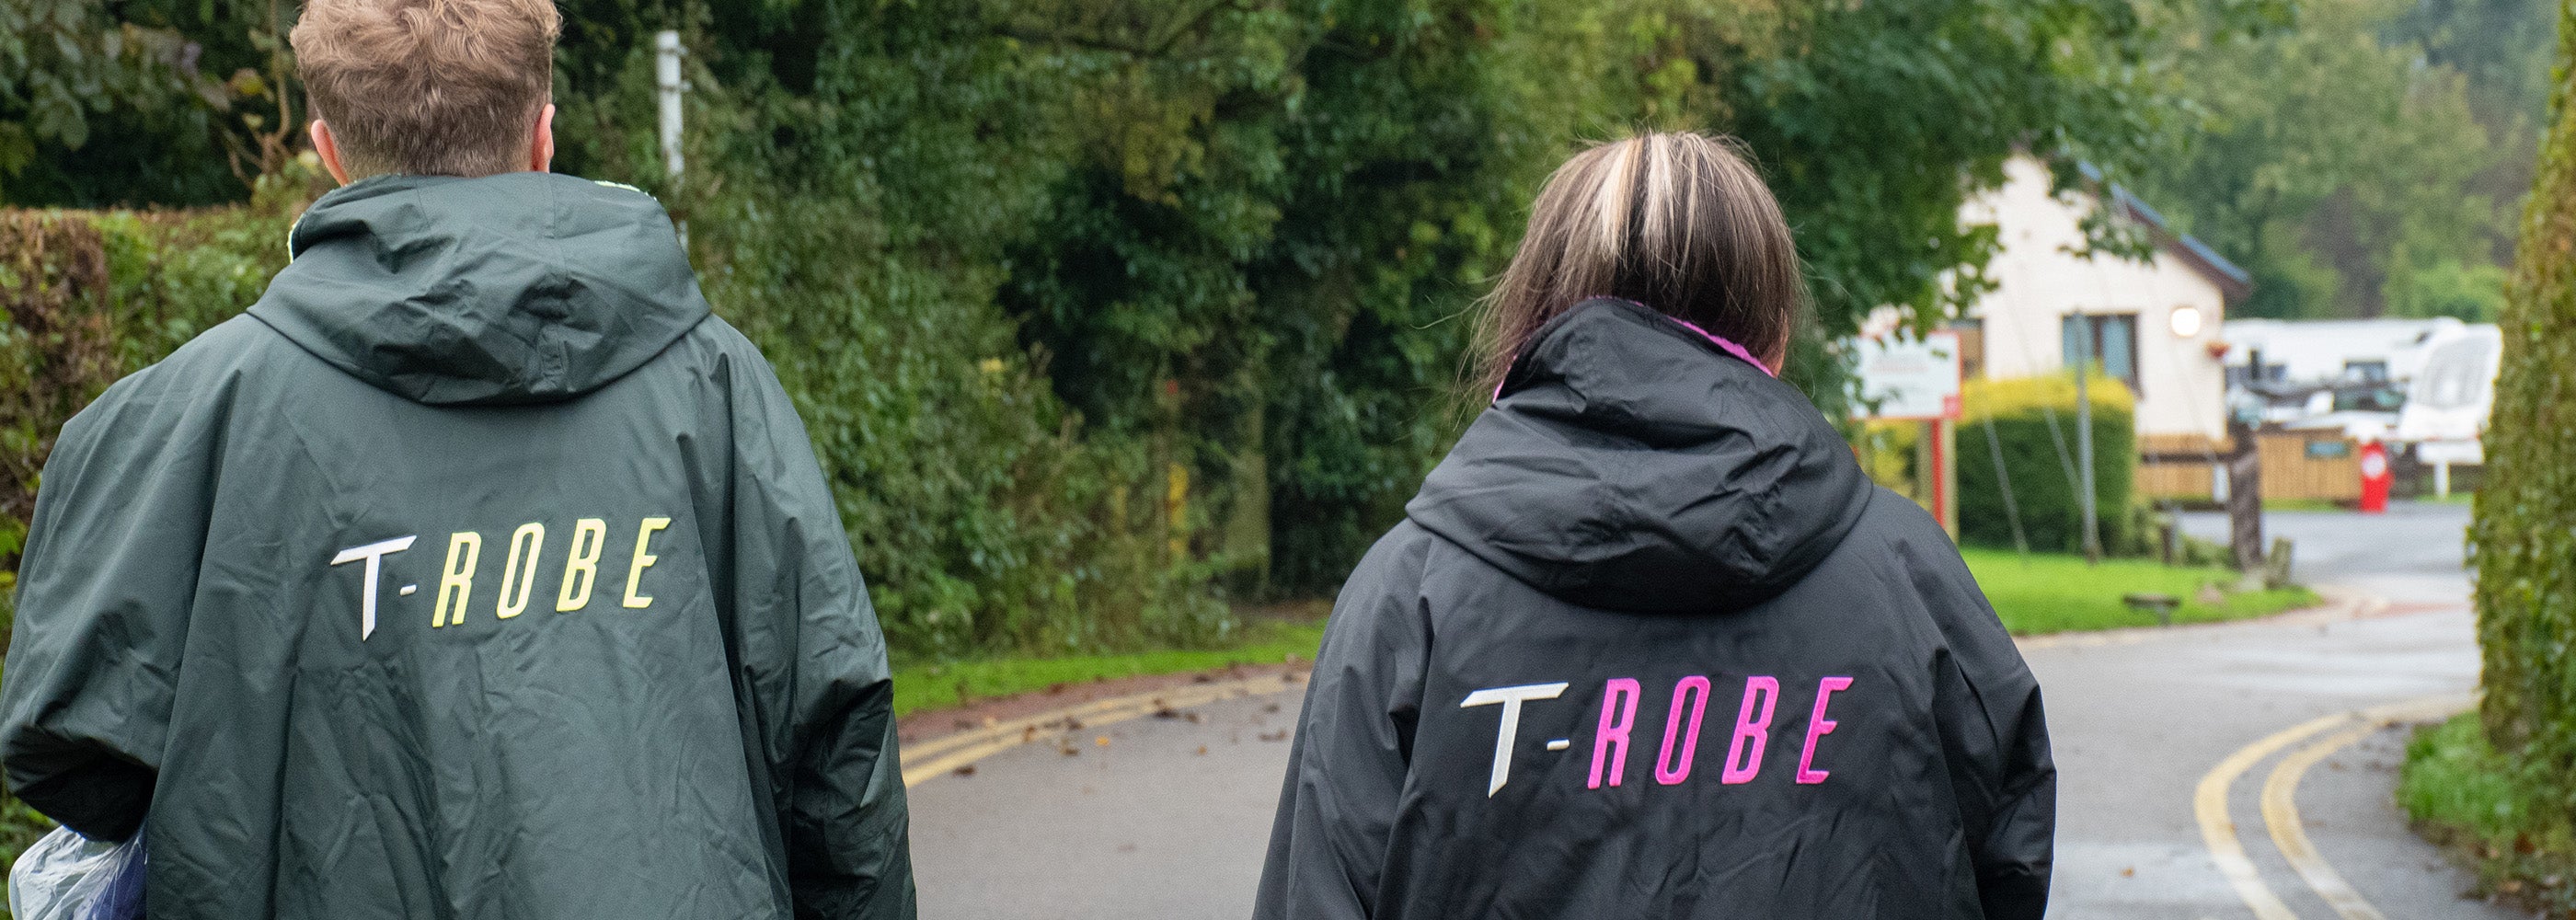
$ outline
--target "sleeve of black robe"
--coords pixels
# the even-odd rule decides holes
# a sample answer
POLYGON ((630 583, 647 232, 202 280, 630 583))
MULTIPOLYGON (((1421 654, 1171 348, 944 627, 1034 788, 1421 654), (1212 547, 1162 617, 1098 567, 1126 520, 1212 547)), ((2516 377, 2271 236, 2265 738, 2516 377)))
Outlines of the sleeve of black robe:
POLYGON ((2056 804, 2056 780, 2039 685, 1953 545, 1937 537, 1900 544, 1916 586, 1942 634, 1945 644, 1936 657, 1935 715, 1985 916, 1989 920, 2038 920, 2044 915, 2050 884, 2056 804))
POLYGON ((1424 556, 1433 538, 1406 523, 1380 542, 1358 566, 1337 601, 1319 652, 1299 722, 1253 915, 1259 920, 1356 920, 1374 914, 1399 796, 1407 777, 1430 636, 1419 590, 1424 556))

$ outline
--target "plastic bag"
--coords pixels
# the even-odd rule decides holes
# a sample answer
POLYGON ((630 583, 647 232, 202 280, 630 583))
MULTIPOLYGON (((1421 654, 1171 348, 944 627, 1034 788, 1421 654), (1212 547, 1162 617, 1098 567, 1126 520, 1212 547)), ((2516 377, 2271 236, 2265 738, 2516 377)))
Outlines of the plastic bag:
POLYGON ((8 906, 14 920, 139 920, 142 916, 142 890, 146 859, 141 832, 122 844, 90 840, 66 828, 57 828, 28 848, 13 864, 8 878, 8 906))

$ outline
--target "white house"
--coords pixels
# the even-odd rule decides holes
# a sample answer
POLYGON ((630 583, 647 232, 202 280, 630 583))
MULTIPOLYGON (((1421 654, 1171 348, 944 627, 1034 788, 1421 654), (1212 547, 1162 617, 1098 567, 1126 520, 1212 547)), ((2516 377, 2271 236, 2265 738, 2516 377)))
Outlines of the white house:
POLYGON ((2136 398, 2135 425, 2144 442, 2207 444, 2225 437, 2226 345, 2219 334, 2228 303, 2250 292, 2249 275, 2196 240, 2174 231, 2157 212, 2114 184, 2054 197, 2046 165, 2026 155, 2007 162, 2005 185, 1971 200, 1963 209, 1963 223, 1998 226, 2001 247, 1986 271, 1999 285, 1969 309, 1961 343, 1971 362, 1969 373, 2002 378, 2067 372, 2079 355, 2088 356, 2129 386, 2136 398), (2114 219, 2129 221, 2150 236, 2156 249, 2142 262, 2106 254, 2086 259, 2083 219, 2107 199, 2114 219))

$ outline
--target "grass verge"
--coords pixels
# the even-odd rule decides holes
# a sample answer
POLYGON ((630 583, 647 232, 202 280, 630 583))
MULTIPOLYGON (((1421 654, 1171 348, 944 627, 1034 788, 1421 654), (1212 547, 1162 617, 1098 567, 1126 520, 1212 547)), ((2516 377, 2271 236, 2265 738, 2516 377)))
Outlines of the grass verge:
POLYGON ((2089 567, 2079 556, 2036 553, 2026 560, 2009 551, 1969 548, 1961 553, 2004 624, 2015 636, 2153 625, 2158 621, 2150 614, 2132 610, 2123 603, 2124 595, 2139 593, 2171 595, 2183 601, 2172 617, 2175 623, 2206 623, 2257 617, 2318 603, 2317 595, 2304 588, 2242 592, 2231 591, 2239 577, 2230 570, 2207 567, 2168 567, 2151 560, 2110 559, 2089 567), (2219 591, 2214 604, 2202 591, 2211 586, 2219 591))
POLYGON ((1324 621, 1319 617, 1308 620, 1252 620, 1246 623, 1246 642, 1221 649, 1170 650, 1041 658, 998 658, 921 664, 900 668, 894 674, 896 716, 1037 690, 1053 685, 1132 676, 1182 673, 1223 668, 1233 664, 1275 664, 1291 656, 1311 659, 1320 644, 1324 621))
MULTIPOLYGON (((2128 593, 2165 593, 2184 600, 2174 618, 2176 623, 2213 622, 2261 616, 2318 602, 2315 595, 2303 588, 2245 593, 2226 592, 2214 605, 2199 597, 2204 585, 2233 586, 2235 574, 2218 568, 2170 568, 2148 560, 2110 560, 2088 567, 2079 557, 2041 554, 2024 561, 2010 552, 1970 549, 1962 553, 2007 627, 2016 635, 2153 625, 2152 616, 2127 609, 2120 598, 2128 593)), ((1244 643, 1225 648, 1043 657, 1002 657, 917 664, 897 669, 895 680, 897 715, 1100 679, 1193 672, 1241 664, 1274 664, 1291 656, 1312 657, 1320 642, 1323 626, 1320 603, 1307 608, 1310 612, 1286 618, 1249 618, 1244 643)))
POLYGON ((2418 833, 2468 859, 2478 868, 2480 895, 2498 895, 2551 917, 2576 916, 2576 842, 2571 839, 2571 818, 2561 809, 2553 809, 2511 761, 2488 745, 2475 712, 2420 730, 2409 745, 2397 792, 2398 803, 2410 814, 2418 833))

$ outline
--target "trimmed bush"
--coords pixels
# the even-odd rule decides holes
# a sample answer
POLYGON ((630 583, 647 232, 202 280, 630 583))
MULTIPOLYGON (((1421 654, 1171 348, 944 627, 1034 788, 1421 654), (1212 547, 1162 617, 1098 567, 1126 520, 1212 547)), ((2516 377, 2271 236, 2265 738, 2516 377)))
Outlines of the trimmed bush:
MULTIPOLYGON (((2068 374, 2037 377, 1968 381, 1963 394, 1966 415, 1957 431, 1959 524, 1961 543, 2008 548, 2015 544, 2002 486, 2008 481, 2024 533, 2033 550, 2078 552, 2083 548, 2077 472, 2077 418, 2074 380, 2068 374), (1999 477, 1985 427, 1991 423, 2005 461, 1999 477)), ((2092 410, 2097 515, 2100 538, 2106 553, 2128 553, 2140 548, 2139 516, 2131 512, 2137 448, 2133 427, 2134 398, 2119 381, 2098 374, 2087 383, 2092 410)))

